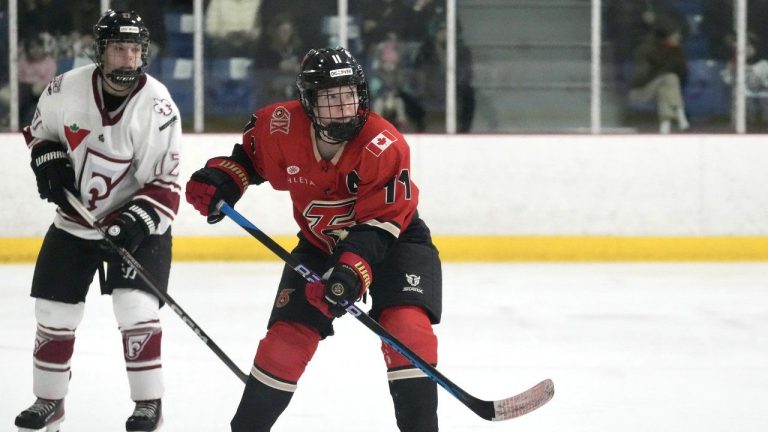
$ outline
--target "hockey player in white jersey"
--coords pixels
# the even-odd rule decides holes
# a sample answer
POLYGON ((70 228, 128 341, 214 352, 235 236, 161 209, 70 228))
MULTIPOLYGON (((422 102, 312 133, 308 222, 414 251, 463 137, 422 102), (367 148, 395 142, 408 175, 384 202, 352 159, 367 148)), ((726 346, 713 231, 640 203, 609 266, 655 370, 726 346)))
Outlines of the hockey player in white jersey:
POLYGON ((135 409, 126 422, 126 431, 156 431, 162 421, 161 401, 164 391, 161 364, 161 326, 159 320, 160 301, 130 267, 104 245, 99 234, 80 218, 67 202, 65 190, 73 192, 107 230, 107 234, 114 243, 129 250, 165 291, 171 264, 171 223, 178 211, 180 186, 177 181, 181 133, 180 114, 166 87, 146 74, 149 33, 141 18, 135 12, 117 12, 110 10, 103 14, 94 27, 95 47, 95 64, 81 67, 57 76, 42 93, 32 124, 24 128, 40 197, 58 205, 55 218, 46 235, 36 262, 31 291, 34 298, 37 329, 33 355, 33 392, 38 400, 16 417, 15 423, 22 431, 34 430, 57 431, 64 417, 64 399, 67 394, 76 329, 82 318, 87 290, 98 271, 102 294, 111 294, 114 312, 121 335, 130 390, 135 409))

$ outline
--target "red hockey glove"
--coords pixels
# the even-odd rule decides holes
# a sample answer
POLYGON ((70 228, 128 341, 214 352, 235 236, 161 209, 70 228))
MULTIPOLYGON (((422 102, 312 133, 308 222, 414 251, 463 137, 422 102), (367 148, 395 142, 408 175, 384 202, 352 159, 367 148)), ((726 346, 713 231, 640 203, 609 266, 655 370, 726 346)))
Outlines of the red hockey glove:
POLYGON ((343 252, 339 258, 336 265, 327 272, 320 281, 308 283, 305 288, 305 293, 309 302, 323 313, 327 317, 339 317, 346 313, 346 306, 360 299, 371 284, 372 278, 372 272, 368 263, 362 257, 350 252, 343 252))
POLYGON ((205 167, 195 172, 187 183, 185 195, 188 202, 204 216, 209 216, 208 223, 217 223, 225 216, 222 214, 216 214, 214 206, 222 199, 232 207, 240 199, 249 183, 249 177, 246 170, 243 166, 228 157, 210 158, 205 167))

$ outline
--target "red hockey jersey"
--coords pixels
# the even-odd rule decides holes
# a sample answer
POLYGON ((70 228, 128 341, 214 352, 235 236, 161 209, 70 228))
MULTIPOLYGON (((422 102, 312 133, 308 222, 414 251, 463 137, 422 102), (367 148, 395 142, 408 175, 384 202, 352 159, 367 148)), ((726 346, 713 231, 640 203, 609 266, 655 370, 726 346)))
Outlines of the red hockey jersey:
POLYGON ((270 105, 256 112, 243 134, 243 145, 256 172, 276 189, 289 191, 292 200, 294 217, 306 239, 322 250, 332 253, 337 243, 346 237, 348 227, 364 224, 383 230, 397 238, 413 219, 418 203, 418 189, 410 177, 410 151, 407 142, 394 126, 377 114, 372 113, 357 137, 345 143, 332 160, 322 160, 313 140, 314 130, 299 101, 289 101, 270 105))

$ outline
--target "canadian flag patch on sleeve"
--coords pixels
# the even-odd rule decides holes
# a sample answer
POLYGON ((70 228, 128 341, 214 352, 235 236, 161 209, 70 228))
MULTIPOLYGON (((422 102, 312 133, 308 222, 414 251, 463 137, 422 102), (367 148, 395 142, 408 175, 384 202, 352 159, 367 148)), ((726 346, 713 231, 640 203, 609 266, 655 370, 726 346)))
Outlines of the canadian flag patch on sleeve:
POLYGON ((392 144, 398 140, 392 133, 385 129, 385 130, 380 133, 376 136, 366 145, 366 149, 378 157, 392 144))

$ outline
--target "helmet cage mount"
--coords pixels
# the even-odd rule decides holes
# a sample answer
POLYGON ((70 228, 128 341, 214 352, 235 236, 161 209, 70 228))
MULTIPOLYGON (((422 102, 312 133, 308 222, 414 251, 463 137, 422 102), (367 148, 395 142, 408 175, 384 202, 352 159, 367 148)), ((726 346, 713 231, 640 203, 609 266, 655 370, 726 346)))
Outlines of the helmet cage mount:
POLYGON ((101 17, 93 29, 94 42, 95 62, 104 77, 118 86, 126 88, 132 86, 140 76, 144 74, 148 65, 148 54, 150 42, 149 37, 149 32, 142 19, 138 14, 132 11, 126 12, 107 10, 101 17), (113 43, 136 43, 141 45, 141 63, 136 69, 116 69, 109 72, 104 71, 108 45, 113 43))
POLYGON ((369 113, 369 101, 367 84, 362 67, 346 49, 338 47, 333 49, 314 49, 309 51, 302 61, 301 70, 297 77, 296 84, 301 102, 305 112, 310 118, 317 133, 327 142, 337 144, 354 138, 362 128, 367 120, 369 113), (341 87, 339 98, 340 102, 318 104, 319 90, 341 87), (353 115, 346 117, 336 116, 322 117, 321 113, 343 112, 350 113, 349 108, 345 108, 341 103, 351 104, 345 96, 350 91, 356 94, 356 108, 353 115))

